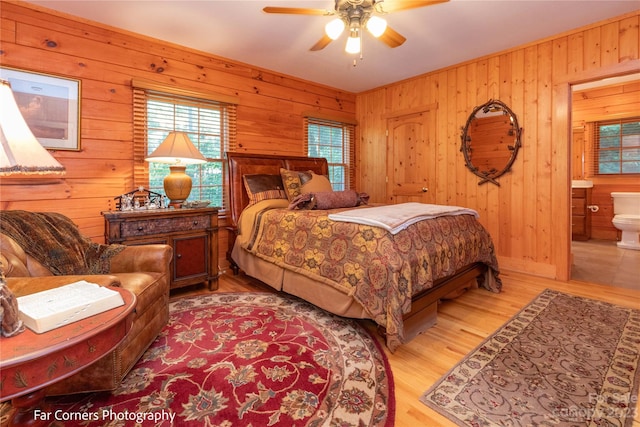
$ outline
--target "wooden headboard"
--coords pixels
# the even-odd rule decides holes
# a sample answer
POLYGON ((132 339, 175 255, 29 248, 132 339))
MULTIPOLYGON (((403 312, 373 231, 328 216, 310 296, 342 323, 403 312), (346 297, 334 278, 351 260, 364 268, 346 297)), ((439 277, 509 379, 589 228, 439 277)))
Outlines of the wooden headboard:
POLYGON ((267 174, 280 175, 280 168, 297 171, 306 171, 311 170, 317 174, 328 175, 328 164, 326 158, 320 158, 289 156, 282 156, 258 154, 227 152, 226 154, 228 169, 229 185, 230 213, 233 227, 237 227, 237 222, 242 211, 248 204, 249 200, 242 177, 247 174, 267 174))

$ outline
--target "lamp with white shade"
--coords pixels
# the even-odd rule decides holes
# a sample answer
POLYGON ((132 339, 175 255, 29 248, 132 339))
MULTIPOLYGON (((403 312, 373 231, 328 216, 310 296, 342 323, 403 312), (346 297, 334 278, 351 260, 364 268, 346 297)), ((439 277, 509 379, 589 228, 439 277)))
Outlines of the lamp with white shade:
MULTIPOLYGON (((26 123, 20 111, 8 81, 0 79, 0 176, 22 175, 47 175, 51 174, 60 175, 65 173, 65 169, 38 141, 26 123)), ((1 326, 1 335, 8 337, 21 333, 24 329, 22 322, 18 316, 18 305, 14 294, 6 285, 2 263, 0 263, 0 299, 4 314, 4 319, 1 326)))
POLYGON ((165 194, 170 200, 170 206, 178 207, 188 199, 192 186, 192 180, 186 173, 186 166, 190 164, 199 164, 206 163, 207 160, 194 145, 185 132, 172 131, 165 139, 145 160, 151 162, 164 163, 169 164, 170 174, 165 177, 163 182, 165 194))
POLYGON ((38 141, 23 118, 8 81, 0 79, 0 104, 2 113, 0 115, 0 176, 17 175, 46 175, 53 174, 60 175, 65 173, 65 169, 38 141))

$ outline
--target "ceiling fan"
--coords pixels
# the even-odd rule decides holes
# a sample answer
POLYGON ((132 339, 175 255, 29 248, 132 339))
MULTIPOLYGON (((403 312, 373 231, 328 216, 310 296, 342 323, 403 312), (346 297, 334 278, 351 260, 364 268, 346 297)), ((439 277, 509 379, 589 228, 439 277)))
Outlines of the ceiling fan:
POLYGON ((406 41, 405 37, 388 26, 385 19, 378 16, 394 12, 422 7, 446 2, 450 0, 426 0, 422 1, 406 0, 390 0, 386 2, 382 0, 335 0, 335 10, 282 7, 266 7, 262 10, 267 13, 331 16, 337 16, 325 26, 325 33, 321 39, 311 47, 310 51, 316 51, 325 48, 330 42, 339 38, 346 27, 350 31, 345 50, 349 53, 356 54, 361 52, 361 42, 362 29, 366 28, 371 34, 392 48, 398 47, 406 41))

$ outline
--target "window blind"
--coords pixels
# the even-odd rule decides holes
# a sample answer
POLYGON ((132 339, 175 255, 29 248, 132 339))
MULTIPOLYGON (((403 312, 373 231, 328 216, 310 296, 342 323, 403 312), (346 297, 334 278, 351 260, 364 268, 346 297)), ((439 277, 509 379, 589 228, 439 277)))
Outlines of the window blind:
POLYGON ((589 139, 587 146, 593 148, 585 150, 589 156, 589 177, 598 176, 629 174, 640 174, 640 117, 635 117, 615 120, 600 121, 587 124, 589 139))
POLYGON ((329 167, 329 178, 335 190, 354 189, 356 185, 355 156, 355 124, 314 117, 305 117, 304 121, 305 141, 305 152, 311 157, 323 157, 327 159, 329 167))
POLYGON ((194 144, 207 159, 208 163, 198 166, 189 166, 188 171, 193 180, 193 187, 190 199, 209 200, 224 208, 228 201, 227 187, 224 183, 226 165, 224 159, 224 151, 234 151, 236 147, 236 104, 217 100, 198 97, 207 95, 181 90, 174 90, 154 85, 142 84, 137 87, 134 81, 133 96, 134 160, 134 179, 137 186, 153 187, 149 181, 156 182, 156 174, 168 175, 168 165, 152 164, 143 160, 163 141, 169 131, 173 130, 186 132, 194 144))

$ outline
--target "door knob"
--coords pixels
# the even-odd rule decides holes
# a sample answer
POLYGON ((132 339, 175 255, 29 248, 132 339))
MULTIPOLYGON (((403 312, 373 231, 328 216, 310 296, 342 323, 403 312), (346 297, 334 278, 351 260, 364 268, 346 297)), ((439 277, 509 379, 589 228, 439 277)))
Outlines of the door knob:
POLYGON ((429 190, 425 187, 422 187, 421 191, 424 193, 425 193, 429 190))

